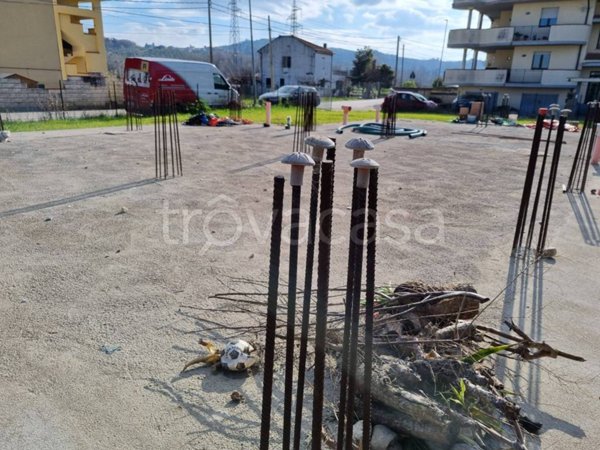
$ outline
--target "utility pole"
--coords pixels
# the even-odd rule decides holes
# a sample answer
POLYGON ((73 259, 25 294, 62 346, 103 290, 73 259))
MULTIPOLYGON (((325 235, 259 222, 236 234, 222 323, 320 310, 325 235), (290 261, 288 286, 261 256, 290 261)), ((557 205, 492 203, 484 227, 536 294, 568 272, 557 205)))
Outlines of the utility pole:
POLYGON ((398 66, 399 52, 400 36, 397 36, 397 40, 396 55, 395 62, 394 77, 393 88, 396 87, 397 82, 398 66))
POLYGON ((271 30, 270 14, 268 17, 268 25, 269 47, 270 69, 270 89, 273 90, 274 84, 274 75, 273 54, 271 30))
POLYGON ((211 8, 212 0, 208 0, 208 15, 209 35, 209 59, 211 64, 213 64, 213 54, 212 33, 211 12, 211 8))
POLYGON ((248 0, 249 6, 249 17, 250 27, 251 49, 251 53, 252 73, 251 71, 253 86, 253 106, 256 106, 257 98, 257 91, 255 71, 255 57, 253 37, 253 28, 252 15, 251 0, 248 0))
POLYGON ((445 19, 445 28, 441 53, 439 67, 438 74, 438 78, 440 78, 442 73, 442 65, 444 53, 444 51, 446 43, 446 39, 448 24, 448 19, 445 19))
POLYGON ((401 67, 401 71, 400 84, 402 87, 403 83, 403 78, 404 62, 405 48, 405 44, 403 44, 402 46, 402 50, 401 67))

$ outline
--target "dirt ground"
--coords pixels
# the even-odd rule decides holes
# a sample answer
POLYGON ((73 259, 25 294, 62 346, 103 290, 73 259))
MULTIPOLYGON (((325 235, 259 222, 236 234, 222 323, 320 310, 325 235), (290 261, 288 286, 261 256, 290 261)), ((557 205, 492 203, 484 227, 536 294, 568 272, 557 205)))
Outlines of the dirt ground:
MULTIPOLYGON (((272 177, 289 171, 277 161, 292 150, 293 130, 252 125, 229 128, 181 127, 184 177, 154 181, 153 129, 128 133, 121 128, 14 134, 11 142, 0 144, 0 443, 2 449, 145 449, 149 448, 258 449, 261 405, 262 374, 225 375, 204 367, 180 374, 183 363, 199 354, 198 337, 223 338, 219 331, 203 332, 199 316, 237 323, 245 319, 190 309, 184 306, 220 306, 208 297, 219 292, 256 290, 251 281, 267 281, 272 177), (229 394, 236 389, 246 397, 245 403, 232 404, 229 394)), ((589 361, 583 364, 547 359, 539 365, 503 365, 505 379, 513 378, 534 416, 545 422, 540 447, 594 449, 600 446, 597 419, 600 414, 600 366, 597 356, 600 286, 593 268, 597 267, 600 242, 596 218, 600 213, 600 197, 566 198, 559 185, 566 182, 579 134, 566 135, 548 241, 559 249, 559 257, 536 267, 524 288, 501 291, 515 275, 509 255, 533 130, 435 123, 401 120, 402 125, 428 129, 427 138, 378 140, 371 156, 380 163, 380 218, 377 275, 378 285, 420 279, 431 283, 472 282, 481 294, 498 298, 486 312, 485 320, 497 326, 502 318, 512 317, 527 331, 589 361)), ((334 135, 334 126, 323 126, 316 133, 338 137, 331 286, 341 286, 345 279, 351 179, 351 153, 342 146, 353 134, 334 135)), ((280 403, 274 402, 273 449, 278 445, 280 403)), ((600 177, 591 169, 589 188, 600 188, 600 177)), ((288 268, 282 263, 283 279, 288 268)))

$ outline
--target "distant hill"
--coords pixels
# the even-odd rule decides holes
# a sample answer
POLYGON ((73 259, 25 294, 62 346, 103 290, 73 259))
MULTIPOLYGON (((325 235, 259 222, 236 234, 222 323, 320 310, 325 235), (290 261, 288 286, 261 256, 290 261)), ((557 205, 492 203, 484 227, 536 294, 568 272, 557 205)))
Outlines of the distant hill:
MULTIPOLYGON (((150 44, 139 46, 132 41, 107 38, 106 42, 109 70, 120 75, 122 71, 124 59, 130 56, 148 56, 205 61, 209 60, 209 47, 200 48, 192 47, 183 48, 150 44)), ((437 77, 439 70, 439 59, 422 59, 404 58, 404 80, 408 80, 410 73, 414 72, 420 85, 427 86, 437 77)), ((213 47, 213 62, 229 77, 234 69, 229 58, 232 51, 232 46, 213 47)), ((355 51, 329 47, 334 54, 333 63, 335 69, 350 70, 353 65, 355 51)), ((251 67, 251 42, 247 40, 239 43, 239 49, 242 66, 251 67)), ((388 54, 373 50, 377 64, 386 64, 394 68, 396 55, 388 54)), ((461 67, 461 61, 443 61, 442 70, 461 67)), ((254 40, 254 48, 255 52, 268 43, 267 39, 254 40)), ((401 63, 399 59, 398 70, 400 71, 401 63)), ((470 60, 466 66, 470 67, 470 60)), ((480 66, 484 63, 479 61, 480 66)))

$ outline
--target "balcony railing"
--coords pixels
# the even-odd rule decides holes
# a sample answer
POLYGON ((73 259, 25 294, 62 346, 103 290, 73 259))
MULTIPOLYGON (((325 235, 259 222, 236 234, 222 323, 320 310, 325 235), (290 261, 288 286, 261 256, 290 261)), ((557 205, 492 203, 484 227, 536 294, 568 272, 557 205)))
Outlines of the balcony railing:
POLYGON ((513 84, 527 84, 545 86, 574 86, 576 83, 569 80, 579 76, 579 72, 575 70, 541 70, 519 69, 498 69, 470 70, 450 69, 445 71, 444 84, 451 85, 496 86, 501 86, 513 84))
POLYGON ((491 46, 510 46, 513 40, 513 27, 502 27, 504 28, 478 29, 465 29, 451 30, 449 34, 448 43, 448 47, 453 48, 491 46))
POLYGON ((518 45, 542 44, 546 45, 553 44, 583 44, 587 43, 590 30, 590 25, 553 25, 548 27, 528 26, 508 27, 504 27, 485 29, 459 29, 450 31, 448 39, 448 48, 479 48, 508 47, 518 45))
POLYGON ((542 70, 516 69, 511 69, 508 73, 507 83, 541 83, 542 79, 542 70))
POLYGON ((550 36, 550 31, 551 27, 522 26, 514 27, 514 31, 513 40, 518 42, 519 41, 548 41, 550 36))
POLYGON ((508 70, 504 69, 472 70, 450 69, 445 71, 444 84, 451 85, 483 85, 488 86, 501 85, 505 84, 508 70))

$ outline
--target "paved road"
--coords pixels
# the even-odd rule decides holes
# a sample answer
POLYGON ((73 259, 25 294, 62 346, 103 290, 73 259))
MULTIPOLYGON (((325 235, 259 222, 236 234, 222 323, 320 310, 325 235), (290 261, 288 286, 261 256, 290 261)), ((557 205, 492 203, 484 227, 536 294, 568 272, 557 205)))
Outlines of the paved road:
POLYGON ((356 100, 347 100, 328 102, 325 101, 321 103, 320 108, 322 109, 341 110, 341 106, 351 106, 353 110, 373 110, 375 105, 379 105, 383 102, 383 98, 378 99, 356 100))

